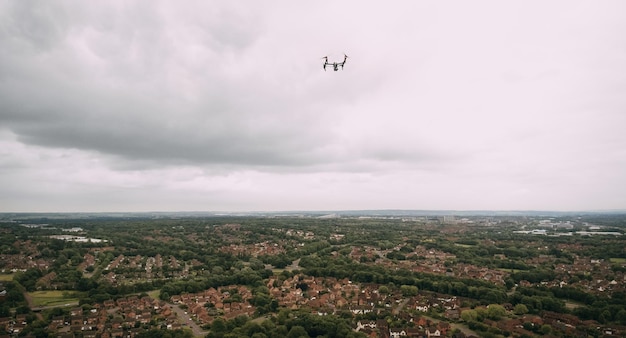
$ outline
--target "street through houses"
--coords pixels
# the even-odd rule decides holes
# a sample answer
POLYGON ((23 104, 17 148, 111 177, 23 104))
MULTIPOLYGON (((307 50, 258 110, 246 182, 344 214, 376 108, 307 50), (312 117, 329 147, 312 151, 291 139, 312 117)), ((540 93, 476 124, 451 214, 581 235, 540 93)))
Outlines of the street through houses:
POLYGON ((172 309, 176 314, 179 319, 181 324, 190 328, 192 331, 195 337, 204 337, 209 332, 203 330, 200 326, 196 324, 188 313, 188 312, 180 308, 178 304, 169 303, 172 309))

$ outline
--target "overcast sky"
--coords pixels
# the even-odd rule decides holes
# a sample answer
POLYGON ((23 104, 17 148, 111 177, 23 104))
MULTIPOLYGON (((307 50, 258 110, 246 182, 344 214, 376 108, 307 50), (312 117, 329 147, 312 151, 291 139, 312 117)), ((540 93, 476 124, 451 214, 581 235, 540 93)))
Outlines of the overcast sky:
POLYGON ((587 210, 626 209, 626 2, 622 1, 380 1, 0 1, 0 211, 264 211, 376 209, 516 210, 587 210), (349 56, 343 71, 322 70, 324 55, 332 62, 343 60, 343 52, 349 56))

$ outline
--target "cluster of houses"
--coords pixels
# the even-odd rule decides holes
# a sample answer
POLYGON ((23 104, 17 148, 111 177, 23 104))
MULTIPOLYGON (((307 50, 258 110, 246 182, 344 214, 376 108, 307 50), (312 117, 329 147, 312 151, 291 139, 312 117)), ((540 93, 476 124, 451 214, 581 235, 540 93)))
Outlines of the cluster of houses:
POLYGON ((90 253, 86 253, 83 257, 83 261, 80 265, 79 263, 78 270, 81 271, 85 271, 88 267, 93 266, 95 265, 96 261, 96 260, 95 256, 90 253))
POLYGON ((450 275, 461 278, 478 279, 488 281, 494 284, 504 285, 506 277, 509 276, 509 273, 501 270, 478 266, 470 264, 456 264, 452 269, 451 267, 452 272, 450 275))
MULTIPOLYGON (((184 269, 186 264, 173 256, 169 256, 165 258, 158 254, 153 257, 147 257, 139 255, 131 257, 127 257, 122 254, 120 254, 106 266, 105 270, 114 270, 118 268, 127 268, 131 270, 141 269, 148 273, 155 269, 167 268, 169 270, 175 270, 184 269)), ((189 264, 194 265, 202 264, 198 261, 193 261, 189 264)))
MULTIPOLYGON (((184 277, 188 275, 190 267, 203 264, 196 260, 183 262, 173 256, 163 257, 159 254, 153 257, 136 256, 128 257, 124 255, 118 255, 105 267, 104 278, 116 286, 123 280, 131 281, 135 279, 170 278, 184 277), (128 269, 123 273, 119 273, 119 269, 128 269)), ((53 264, 53 258, 42 258, 36 243, 30 240, 16 240, 13 245, 19 253, 0 253, 0 273, 10 273, 18 271, 24 271, 34 268, 44 271, 48 270, 53 264)), ((92 249, 83 256, 83 261, 78 267, 79 271, 86 273, 87 269, 96 265, 98 254, 112 250, 112 247, 101 247, 92 249)), ((55 289, 55 282, 56 274, 52 272, 44 275, 37 283, 39 289, 55 289)), ((273 254, 278 251, 273 247, 268 247, 267 252, 273 254)))
POLYGON ((288 229, 272 228, 272 231, 285 233, 288 236, 301 238, 305 240, 312 240, 316 237, 315 236, 314 232, 295 229, 288 229))
POLYGON ((413 326, 401 327, 390 327, 386 320, 361 320, 356 323, 355 331, 364 333, 370 337, 385 338, 416 337, 416 338, 445 337, 450 329, 450 325, 446 322, 439 321, 435 322, 424 317, 418 318, 410 318, 410 321, 413 326))
POLYGON ((450 266, 446 266, 446 262, 454 261, 457 257, 450 253, 435 249, 429 249, 419 244, 413 251, 406 254, 406 260, 393 260, 386 258, 386 254, 392 251, 401 249, 398 247, 386 250, 379 250, 373 247, 353 247, 350 256, 353 260, 363 261, 362 257, 366 257, 366 261, 372 261, 376 264, 385 266, 386 268, 395 269, 400 268, 416 272, 430 273, 462 278, 479 279, 502 285, 505 283, 505 278, 510 274, 504 271, 485 267, 481 267, 469 264, 457 264, 450 266), (416 256, 420 259, 410 259, 416 256))
POLYGON ((10 273, 18 271, 25 271, 31 268, 36 268, 42 270, 48 269, 52 264, 52 259, 45 259, 40 257, 41 255, 36 243, 30 240, 16 240, 13 244, 14 251, 20 251, 17 253, 0 252, 0 272, 5 273, 10 273))
POLYGON ((297 275, 283 280, 276 276, 270 277, 267 284, 271 297, 277 300, 280 305, 292 309, 297 309, 301 307, 306 306, 316 311, 320 314, 332 314, 337 309, 352 305, 354 310, 359 305, 356 296, 360 290, 360 286, 352 283, 348 279, 338 280, 331 278, 313 277, 301 275, 297 275))
POLYGON ((124 280, 162 278, 172 278, 185 277, 189 275, 190 266, 200 266, 202 263, 195 259, 188 262, 182 262, 173 256, 163 257, 158 253, 153 257, 146 257, 139 255, 131 257, 127 257, 122 254, 120 254, 104 268, 107 273, 103 277, 115 286, 124 280), (124 272, 119 274, 119 269, 128 269, 124 272))
MULTIPOLYGON (((271 297, 277 300, 280 305, 294 310, 302 308, 307 308, 320 315, 330 315, 339 310, 349 310, 354 316, 385 311, 392 311, 407 321, 412 323, 411 327, 397 328, 389 328, 386 321, 357 321, 354 329, 365 333, 373 337, 434 337, 445 336, 450 329, 450 325, 444 321, 434 322, 423 317, 410 315, 409 313, 426 312, 433 308, 439 308, 451 319, 458 319, 460 302, 456 297, 444 297, 436 294, 426 295, 421 294, 407 299, 398 294, 379 293, 380 284, 361 285, 344 279, 313 277, 299 274, 283 280, 280 276, 272 276, 267 283, 271 297)), ((199 324, 211 323, 218 316, 229 320, 241 315, 254 316, 256 308, 249 303, 253 293, 246 287, 234 285, 208 289, 200 293, 176 295, 170 298, 171 302, 185 307, 190 316, 199 324), (237 294, 237 301, 229 301, 237 294)))
POLYGON ((16 335, 23 331, 27 324, 27 318, 25 314, 16 314, 15 318, 11 317, 4 317, 0 318, 0 330, 3 330, 8 333, 16 335))
POLYGON ((187 312, 200 324, 205 324, 212 323, 216 317, 220 316, 227 320, 235 318, 241 315, 252 317, 257 309, 249 303, 252 296, 251 290, 244 286, 233 286, 235 285, 216 288, 211 288, 202 292, 191 294, 173 295, 170 300, 175 304, 183 305, 187 308, 187 312), (233 297, 236 293, 237 297, 233 297))
POLYGON ((421 312, 427 312, 436 307, 451 319, 458 319, 460 302, 456 297, 442 297, 432 293, 422 294, 407 298, 402 296, 398 293, 379 292, 380 284, 363 284, 353 283, 347 279, 342 279, 306 276, 300 274, 284 280, 276 276, 270 278, 267 284, 271 297, 277 300, 280 305, 292 309, 305 307, 318 314, 323 315, 332 314, 340 310, 348 310, 354 315, 365 315, 371 313, 379 313, 383 311, 393 311, 397 313, 414 310, 421 312))
MULTIPOLYGON (((177 329, 182 327, 178 318, 167 303, 147 297, 134 297, 120 298, 115 301, 111 300, 101 303, 94 304, 92 308, 87 310, 81 307, 71 309, 69 315, 52 317, 48 326, 48 332, 56 337, 65 338, 83 337, 88 338, 114 338, 119 337, 132 338, 145 331, 157 328, 177 329)), ((13 335, 19 335, 26 326, 26 315, 18 315, 14 318, 0 318, 0 328, 13 335)))
POLYGON ((267 255, 275 255, 287 252, 286 251, 283 246, 273 242, 266 241, 252 244, 231 244, 226 246, 222 246, 219 251, 237 256, 241 256, 243 255, 255 257, 267 255))
MULTIPOLYGON (((463 263, 458 263, 451 265, 445 263, 456 259, 455 255, 436 249, 430 249, 419 245, 411 252, 406 254, 407 260, 392 260, 386 258, 386 254, 394 250, 398 251, 399 247, 386 250, 379 250, 373 247, 353 247, 350 256, 354 260, 363 261, 362 256, 366 260, 392 269, 400 268, 412 271, 437 274, 443 274, 454 277, 462 278, 479 279, 502 285, 505 283, 505 279, 509 276, 509 272, 501 269, 494 269, 463 263), (420 259, 410 259, 415 255, 420 259)), ((610 262, 600 259, 581 258, 577 257, 572 264, 555 263, 555 271, 559 276, 558 280, 542 282, 545 286, 562 286, 569 283, 572 276, 581 274, 591 278, 576 280, 576 284, 592 294, 600 294, 610 292, 626 291, 626 274, 620 270, 614 271, 610 262)), ((530 265, 543 265, 555 261, 555 257, 551 255, 540 255, 529 258, 526 263, 530 265)), ((493 257, 500 259, 506 259, 504 255, 500 254, 493 257)), ((523 285, 529 286, 533 284, 527 282, 523 285)), ((577 247, 568 249, 581 249, 577 247)))
POLYGON ((0 256, 0 271, 3 273, 10 273, 20 271, 25 271, 31 268, 46 268, 52 263, 47 260, 33 260, 32 257, 26 256, 22 254, 6 254, 2 253, 0 256))
MULTIPOLYGON (((459 320, 462 312, 461 301, 456 297, 428 292, 420 292, 416 295, 407 297, 376 284, 361 284, 345 279, 315 277, 299 274, 288 278, 281 276, 270 277, 266 285, 272 298, 276 299, 280 305, 292 309, 306 308, 319 315, 328 315, 348 311, 358 319, 354 325, 354 330, 365 333, 370 337, 396 338, 401 337, 437 337, 449 335, 451 328, 447 321, 436 321, 421 315, 434 309, 442 316, 451 321, 459 320), (407 326, 390 326, 387 321, 362 319, 369 314, 379 314, 384 311, 390 313, 407 326)), ((53 317, 47 330, 59 337, 133 337, 146 330, 156 328, 179 329, 183 326, 173 307, 167 303, 148 297, 132 296, 95 304, 90 307, 78 307, 71 310, 69 315, 53 317)), ((256 309, 250 302, 254 295, 247 286, 231 285, 206 290, 198 293, 171 296, 170 301, 184 309, 199 325, 212 323, 215 318, 232 319, 242 315, 254 318, 256 309)), ((519 335, 533 335, 529 328, 538 328, 546 324, 570 336, 583 334, 579 327, 598 323, 585 323, 574 316, 557 313, 544 313, 542 317, 534 315, 515 316, 498 321, 484 320, 483 324, 519 335)), ((17 336, 26 326, 26 315, 19 315, 13 318, 0 318, 0 327, 17 336)), ((619 335, 625 332, 617 329, 601 328, 605 334, 619 335)), ((513 307, 509 304, 505 308, 511 311, 513 307)))
POLYGON ((572 282, 572 277, 578 275, 589 276, 589 278, 580 279, 575 282, 577 286, 592 294, 600 294, 610 292, 626 292, 626 275, 622 269, 614 270, 609 262, 602 259, 576 258, 573 264, 566 264, 560 263, 555 265, 555 270, 561 277, 558 285, 568 284, 572 282))

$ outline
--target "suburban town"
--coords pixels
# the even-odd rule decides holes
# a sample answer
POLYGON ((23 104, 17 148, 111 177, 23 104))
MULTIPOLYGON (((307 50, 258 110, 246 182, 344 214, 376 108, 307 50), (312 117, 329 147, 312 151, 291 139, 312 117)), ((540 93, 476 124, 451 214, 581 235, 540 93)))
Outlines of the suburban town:
POLYGON ((0 225, 0 337, 149 337, 161 332, 188 337, 320 337, 590 337, 621 336, 626 334, 626 240, 623 236, 626 217, 596 215, 547 217, 532 216, 408 217, 299 216, 245 217, 42 217, 38 215, 3 215, 0 225))

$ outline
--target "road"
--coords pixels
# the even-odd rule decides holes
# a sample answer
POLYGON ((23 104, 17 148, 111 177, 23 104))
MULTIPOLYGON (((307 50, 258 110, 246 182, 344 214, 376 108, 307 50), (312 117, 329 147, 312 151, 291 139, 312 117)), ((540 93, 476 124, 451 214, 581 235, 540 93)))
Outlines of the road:
POLYGON ((205 337, 208 333, 208 331, 203 331, 203 329, 193 321, 191 317, 185 310, 181 309, 179 305, 169 303, 172 309, 176 314, 181 324, 186 325, 191 329, 195 337, 205 337))
POLYGON ((396 315, 400 313, 404 307, 409 301, 411 299, 406 298, 399 302, 398 306, 396 307, 392 310, 392 314, 396 315))
POLYGON ((292 271, 300 269, 299 265, 300 259, 299 259, 292 261, 292 264, 286 267, 285 270, 290 271, 292 271))

